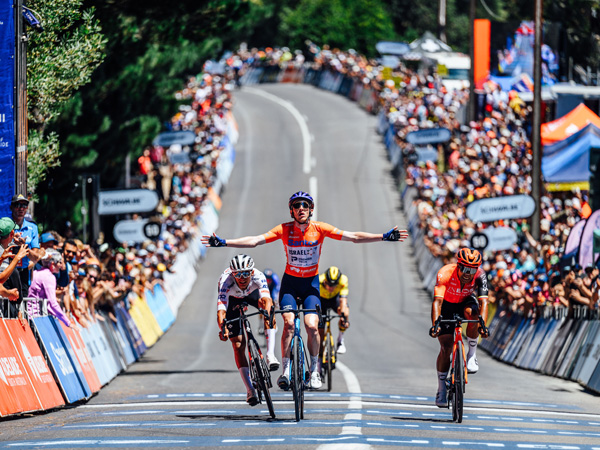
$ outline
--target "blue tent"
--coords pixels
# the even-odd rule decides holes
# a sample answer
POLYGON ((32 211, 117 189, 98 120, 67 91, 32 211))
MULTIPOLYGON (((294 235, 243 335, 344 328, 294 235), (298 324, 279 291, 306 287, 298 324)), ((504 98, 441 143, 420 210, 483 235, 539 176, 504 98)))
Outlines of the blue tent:
POLYGON ((589 124, 564 140, 543 147, 542 172, 545 181, 553 183, 566 183, 588 181, 590 177, 589 162, 590 147, 600 147, 600 129, 593 124, 589 124))

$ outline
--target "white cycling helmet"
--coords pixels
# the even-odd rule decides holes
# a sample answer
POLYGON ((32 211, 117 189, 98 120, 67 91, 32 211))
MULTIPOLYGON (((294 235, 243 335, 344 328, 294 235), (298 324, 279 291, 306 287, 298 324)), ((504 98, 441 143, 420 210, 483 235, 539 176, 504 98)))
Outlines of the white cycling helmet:
POLYGON ((230 263, 230 268, 232 272, 247 271, 254 269, 254 263, 253 259, 249 256, 244 254, 239 254, 232 259, 230 263))

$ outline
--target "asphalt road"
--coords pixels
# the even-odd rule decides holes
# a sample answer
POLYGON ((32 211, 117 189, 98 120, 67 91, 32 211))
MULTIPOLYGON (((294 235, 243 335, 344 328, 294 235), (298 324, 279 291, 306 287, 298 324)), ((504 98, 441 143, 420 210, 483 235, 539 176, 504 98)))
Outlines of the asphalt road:
MULTIPOLYGON (((450 411, 435 407, 437 341, 428 337, 430 302, 417 275, 410 242, 361 244, 326 240, 320 266, 338 265, 350 278, 351 327, 346 336, 348 352, 339 358, 332 392, 320 391, 307 393, 305 420, 295 423, 292 394, 272 389, 277 418, 270 421, 265 404, 252 408, 245 404, 245 391, 234 362, 230 344, 218 340, 216 322, 216 285, 219 275, 238 250, 230 248, 210 249, 198 268, 199 275, 191 295, 183 304, 174 327, 137 363, 113 381, 87 403, 75 407, 0 422, 0 448, 189 448, 204 447, 336 449, 394 447, 417 448, 539 448, 600 449, 600 400, 577 384, 509 367, 478 351, 480 371, 468 379, 463 424, 453 424, 450 411)), ((236 94, 235 113, 240 132, 235 169, 223 197, 219 234, 226 238, 259 234, 288 219, 287 198, 297 190, 308 190, 317 198, 316 218, 349 231, 385 232, 395 225, 406 227, 383 145, 375 132, 376 120, 347 99, 303 85, 263 85, 244 88, 236 94)), ((285 264, 281 241, 248 250, 260 268, 270 267, 280 274, 285 264)))

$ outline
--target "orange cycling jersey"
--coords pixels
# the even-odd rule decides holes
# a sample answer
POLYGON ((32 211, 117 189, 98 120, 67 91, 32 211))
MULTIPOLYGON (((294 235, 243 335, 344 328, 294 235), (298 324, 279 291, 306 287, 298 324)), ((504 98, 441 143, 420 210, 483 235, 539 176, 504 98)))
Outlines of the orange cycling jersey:
POLYGON ((463 286, 461 286, 461 281, 458 274, 457 264, 449 264, 444 266, 438 271, 434 293, 434 297, 441 297, 446 301, 452 303, 460 303, 473 294, 478 298, 488 298, 488 286, 486 274, 480 267, 471 281, 463 286))
POLYGON ((311 221, 306 229, 303 232, 294 222, 290 222, 279 225, 263 235, 267 244, 281 238, 284 245, 287 261, 285 273, 297 277, 311 277, 318 274, 318 266, 323 242, 326 236, 341 241, 343 231, 327 223, 317 222, 311 221))

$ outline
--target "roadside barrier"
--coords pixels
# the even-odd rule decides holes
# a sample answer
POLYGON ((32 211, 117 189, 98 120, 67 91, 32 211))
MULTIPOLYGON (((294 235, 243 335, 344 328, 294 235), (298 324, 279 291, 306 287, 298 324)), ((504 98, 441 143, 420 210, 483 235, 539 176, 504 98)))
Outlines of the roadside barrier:
POLYGON ((480 346, 495 358, 518 367, 539 372, 543 374, 575 381, 592 390, 600 393, 600 322, 597 317, 591 318, 580 317, 566 318, 564 310, 543 310, 537 319, 506 311, 496 314, 490 324, 490 338, 481 340, 480 346))
MULTIPOLYGON (((36 341, 33 333, 28 323, 21 323, 18 319, 0 318, 0 333, 0 415, 5 416, 20 413, 37 411, 64 405, 64 400, 36 341)), ((9 300, 1 300, 5 303, 9 300)))

